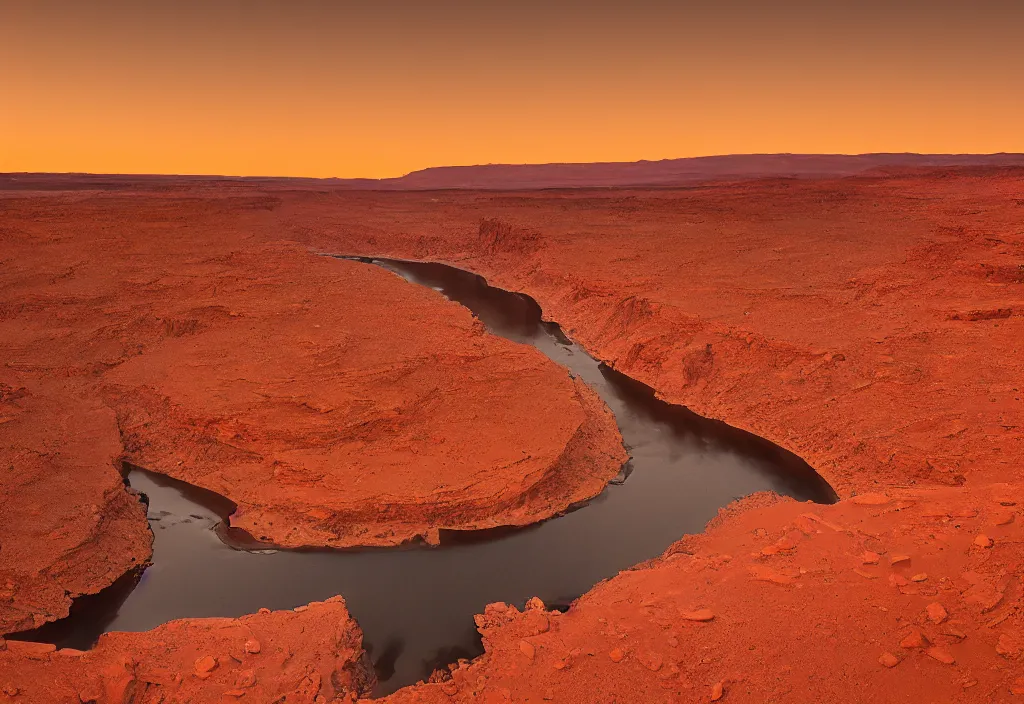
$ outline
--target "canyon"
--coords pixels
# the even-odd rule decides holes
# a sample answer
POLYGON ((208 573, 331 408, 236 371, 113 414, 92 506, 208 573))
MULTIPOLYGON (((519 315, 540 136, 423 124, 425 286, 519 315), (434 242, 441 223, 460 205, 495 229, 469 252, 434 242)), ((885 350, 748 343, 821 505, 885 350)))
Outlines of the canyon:
MULTIPOLYGON (((698 182, 679 188, 616 188, 528 191, 360 191, 327 183, 176 180, 137 183, 38 178, 0 192, 0 329, 5 363, 0 372, 0 450, 4 463, 0 548, 0 631, 10 635, 65 617, 75 597, 96 593, 151 559, 146 509, 118 472, 124 460, 220 494, 234 503, 230 526, 275 548, 393 546, 413 540, 443 544, 442 532, 525 525, 550 518, 600 494, 628 459, 615 421, 593 390, 532 348, 496 337, 460 305, 378 268, 324 254, 439 262, 481 275, 493 286, 526 294, 593 358, 653 389, 658 398, 766 439, 806 460, 839 495, 836 505, 810 505, 763 492, 742 498, 653 558, 596 585, 564 611, 538 601, 490 604, 475 617, 485 653, 389 695, 392 701, 892 701, 894 697, 951 701, 1008 701, 1024 692, 1021 500, 1024 307, 1024 170, 1010 166, 906 168, 894 173, 698 182)), ((333 596, 323 602, 232 619, 187 619, 135 634, 108 633, 85 653, 9 639, 0 644, 0 692, 17 702, 104 701, 348 701, 371 693, 373 674, 346 604, 333 596)))

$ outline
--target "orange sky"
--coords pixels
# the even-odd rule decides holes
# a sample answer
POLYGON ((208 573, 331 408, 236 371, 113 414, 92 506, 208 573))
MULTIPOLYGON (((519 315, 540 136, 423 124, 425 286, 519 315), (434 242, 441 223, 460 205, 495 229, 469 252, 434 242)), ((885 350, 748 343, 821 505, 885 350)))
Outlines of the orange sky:
POLYGON ((62 171, 390 177, 431 165, 656 159, 711 154, 761 152, 1024 152, 1024 2, 983 0, 820 2, 785 0, 708 0, 704 2, 489 2, 409 0, 276 0, 96 0, 0 0, 0 171, 62 171))

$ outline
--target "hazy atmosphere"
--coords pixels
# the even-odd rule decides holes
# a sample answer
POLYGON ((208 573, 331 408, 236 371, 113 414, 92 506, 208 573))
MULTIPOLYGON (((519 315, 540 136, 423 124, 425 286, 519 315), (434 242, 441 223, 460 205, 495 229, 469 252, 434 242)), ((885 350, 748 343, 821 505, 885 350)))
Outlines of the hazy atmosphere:
POLYGON ((218 1, 98 2, 0 0, 0 62, 4 67, 0 100, 0 171, 63 171, 386 177, 434 165, 657 159, 729 153, 995 152, 1024 150, 1024 41, 1024 4, 1007 2, 762 2, 758 1, 595 3, 541 2, 502 3, 438 2, 218 1))

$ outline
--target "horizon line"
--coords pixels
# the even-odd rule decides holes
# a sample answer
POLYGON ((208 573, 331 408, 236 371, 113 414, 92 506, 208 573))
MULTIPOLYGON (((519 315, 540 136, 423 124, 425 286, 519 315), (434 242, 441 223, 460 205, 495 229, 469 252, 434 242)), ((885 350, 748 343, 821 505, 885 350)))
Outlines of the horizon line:
POLYGON ((629 161, 555 162, 526 162, 522 163, 494 162, 471 164, 448 164, 427 166, 407 172, 398 176, 376 177, 350 176, 318 176, 251 174, 156 172, 53 171, 18 171, 0 172, 0 176, 110 176, 133 177, 162 177, 222 179, 298 179, 320 181, 362 181, 379 183, 400 180, 412 175, 433 170, 447 170, 495 167, 515 168, 530 167, 629 165, 750 157, 846 157, 850 158, 880 156, 937 157, 1024 157, 1024 152, 910 152, 879 151, 850 153, 838 152, 763 152, 711 154, 682 157, 669 157, 658 159, 640 159, 629 161))

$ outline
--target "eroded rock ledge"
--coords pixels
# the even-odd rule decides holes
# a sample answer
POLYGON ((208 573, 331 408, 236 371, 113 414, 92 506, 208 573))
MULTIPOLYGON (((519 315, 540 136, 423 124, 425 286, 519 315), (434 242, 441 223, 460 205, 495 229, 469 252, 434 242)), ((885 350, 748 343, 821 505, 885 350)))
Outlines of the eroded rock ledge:
POLYGON ((114 413, 94 398, 82 397, 73 385, 51 380, 32 380, 25 386, 0 385, 0 501, 0 634, 30 629, 67 615, 73 598, 98 592, 126 572, 146 563, 151 553, 152 537, 147 527, 145 507, 125 487, 117 467, 121 450, 114 413))
POLYGON ((230 522, 261 540, 286 547, 395 545, 420 536, 434 542, 439 529, 464 530, 533 523, 599 493, 627 459, 613 418, 596 395, 535 349, 491 335, 461 306, 367 264, 316 257, 301 250, 266 250, 234 255, 231 273, 211 283, 219 288, 216 301, 193 301, 208 314, 187 318, 160 344, 103 375, 103 398, 116 410, 127 457, 133 463, 218 492, 239 505, 230 522))
POLYGON ((98 704, 177 702, 193 704, 230 701, 309 703, 320 702, 350 702, 372 690, 375 678, 361 647, 362 633, 349 615, 341 596, 288 611, 265 611, 235 619, 191 619, 174 621, 144 633, 111 633, 103 635, 96 647, 86 652, 34 643, 0 640, 0 698, 27 704, 54 704, 58 702, 90 702, 98 704))

